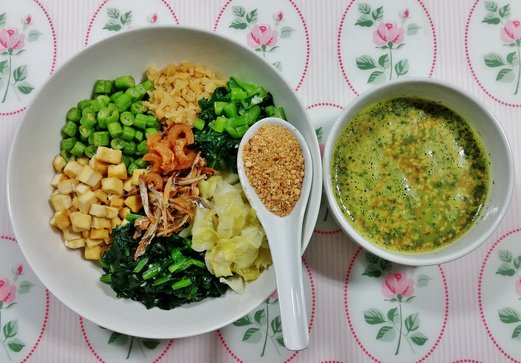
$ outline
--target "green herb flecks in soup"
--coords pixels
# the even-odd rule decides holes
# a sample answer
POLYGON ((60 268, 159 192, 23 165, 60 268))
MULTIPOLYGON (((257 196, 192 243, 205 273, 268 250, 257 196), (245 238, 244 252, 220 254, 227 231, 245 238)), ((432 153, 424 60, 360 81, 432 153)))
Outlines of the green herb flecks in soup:
POLYGON ((399 98, 375 104, 356 114, 343 131, 337 141, 334 149, 331 174, 337 202, 354 228, 366 238, 387 249, 411 252, 424 252, 440 248, 453 241, 467 230, 478 216, 487 196, 489 178, 488 157, 477 135, 461 117, 449 109, 434 102, 412 98, 399 98))

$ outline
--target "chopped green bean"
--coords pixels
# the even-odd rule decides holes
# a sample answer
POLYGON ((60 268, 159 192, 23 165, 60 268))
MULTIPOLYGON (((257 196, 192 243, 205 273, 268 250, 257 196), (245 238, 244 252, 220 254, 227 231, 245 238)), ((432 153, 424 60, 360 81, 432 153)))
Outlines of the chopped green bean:
POLYGON ((93 128, 91 128, 81 125, 79 128, 79 132, 82 138, 86 139, 94 132, 93 128))
POLYGON ((83 115, 80 121, 80 124, 88 128, 93 128, 96 123, 96 118, 94 113, 85 113, 87 114, 83 115))
POLYGON ((76 123, 72 121, 67 121, 64 126, 63 126, 61 131, 66 135, 70 137, 71 137, 75 136, 78 130, 78 127, 76 123))
POLYGON ((147 138, 151 135, 159 131, 155 128, 147 128, 145 131, 145 137, 147 138))
POLYGON ((120 123, 118 122, 114 122, 107 125, 107 128, 112 138, 116 138, 120 137, 123 133, 123 129, 120 123))
POLYGON ((69 109, 66 115, 66 119, 71 121, 78 122, 81 118, 81 111, 77 107, 73 107, 69 109))
POLYGON ((121 89, 126 89, 135 86, 135 82, 134 78, 130 75, 123 75, 118 77, 114 80, 114 84, 116 88, 121 89))
POLYGON ((131 141, 134 139, 135 135, 135 129, 129 126, 123 126, 121 138, 126 141, 131 141))
POLYGON ((80 141, 76 141, 75 145, 73 147, 70 151, 71 154, 77 157, 79 157, 83 155, 86 146, 82 143, 80 141))
POLYGON ((103 107, 104 107, 104 105, 102 101, 98 99, 95 99, 91 101, 91 107, 92 111, 97 112, 103 107))
POLYGON ((147 120, 146 115, 142 114, 136 114, 134 118, 134 123, 133 125, 138 128, 141 129, 145 130, 147 126, 147 120))
POLYGON ((75 137, 71 137, 69 138, 65 138, 61 140, 60 147, 62 150, 69 151, 72 149, 75 144, 77 140, 75 137))
POLYGON ((85 99, 80 101, 79 101, 77 105, 77 109, 78 108, 81 110, 85 108, 90 106, 90 103, 91 101, 87 99, 85 99))
POLYGON ((135 130, 134 139, 139 142, 143 141, 144 139, 144 134, 143 132, 139 130, 135 130))
POLYGON ((120 112, 122 112, 126 110, 130 107, 132 103, 132 99, 130 95, 129 95, 125 93, 114 99, 114 102, 116 106, 116 109, 120 112))
POLYGON ((136 150, 136 144, 132 141, 125 141, 125 143, 123 149, 123 153, 127 155, 134 155, 134 154, 136 150))
POLYGON ((108 80, 98 80, 95 82, 94 89, 94 93, 97 94, 110 94, 112 91, 112 81, 108 80))
POLYGON ((107 95, 99 95, 95 98, 101 102, 103 107, 106 107, 111 102, 111 98, 107 95))
POLYGON ((137 150, 136 150, 138 155, 144 155, 148 153, 147 141, 146 140, 142 140, 137 146, 137 150))
POLYGON ((137 165, 137 164, 134 163, 136 162, 131 162, 127 167, 128 174, 131 175, 132 175, 135 169, 139 169, 137 165))
POLYGON ((125 141, 123 139, 119 138, 116 138, 112 139, 110 144, 111 148, 115 150, 119 150, 123 149, 124 145, 125 145, 125 141))
POLYGON ((95 154, 97 150, 97 147, 93 145, 87 145, 84 152, 88 158, 92 158, 95 154))
POLYGON ((130 111, 134 114, 136 114, 145 112, 145 107, 143 102, 141 101, 137 101, 131 104, 130 111))
POLYGON ((93 137, 92 144, 96 146, 108 146, 110 143, 110 135, 108 131, 97 131, 92 134, 93 137))
POLYGON ((141 169, 145 168, 147 167, 149 163, 141 158, 139 158, 134 161, 134 163, 141 169))
POLYGON ((123 125, 128 126, 132 126, 134 121, 134 117, 132 113, 128 111, 125 111, 120 114, 120 120, 123 125))
POLYGON ((152 81, 151 80, 147 80, 141 83, 141 85, 148 91, 150 91, 154 89, 154 85, 152 81))

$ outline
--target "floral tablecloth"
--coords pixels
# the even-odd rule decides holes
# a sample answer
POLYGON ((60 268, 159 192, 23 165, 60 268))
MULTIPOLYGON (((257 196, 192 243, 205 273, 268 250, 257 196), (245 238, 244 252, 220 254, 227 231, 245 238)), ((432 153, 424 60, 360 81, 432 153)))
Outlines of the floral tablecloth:
POLYGON ((275 293, 251 313, 218 331, 191 338, 159 341, 126 336, 102 328, 78 316, 62 304, 39 282, 20 252, 9 221, 6 197, 6 169, 9 146, 26 108, 45 80, 70 57, 98 40, 132 28, 162 24, 194 26, 223 34, 252 48, 284 74, 307 109, 321 144, 339 112, 363 91, 388 80, 410 76, 427 76, 453 83, 468 90, 495 113, 509 137, 516 166, 516 177, 520 181, 521 97, 521 2, 517 0, 247 0, 0 0, 0 362, 314 362, 521 362, 521 249, 520 196, 516 187, 511 206, 499 229, 480 248, 460 260, 443 265, 413 268, 395 265, 371 256, 340 232, 323 204, 312 240, 303 258, 309 312, 310 346, 297 354, 283 348, 277 297, 275 293))

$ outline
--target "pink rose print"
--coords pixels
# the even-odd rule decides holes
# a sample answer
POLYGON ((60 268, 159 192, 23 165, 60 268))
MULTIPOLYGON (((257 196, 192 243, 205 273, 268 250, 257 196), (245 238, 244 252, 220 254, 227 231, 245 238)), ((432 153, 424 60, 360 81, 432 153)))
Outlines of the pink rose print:
POLYGON ((277 44, 278 40, 278 35, 277 31, 272 29, 269 25, 254 25, 251 30, 247 37, 247 44, 253 49, 261 48, 264 52, 270 48, 272 48, 277 44))
POLYGON ((414 281, 406 276, 405 274, 397 272, 393 273, 388 273, 382 283, 381 288, 381 292, 386 298, 390 299, 399 295, 402 297, 410 297, 414 292, 414 281))
POLYGON ((410 16, 410 13, 408 8, 405 9, 399 12, 399 16, 402 20, 403 22, 406 18, 407 20, 410 16))
MULTIPOLYGON (((413 353, 415 353, 414 346, 422 346, 430 339, 421 332, 420 314, 412 311, 415 308, 408 305, 416 298, 413 294, 415 290, 415 280, 403 272, 392 272, 392 264, 371 254, 367 254, 366 260, 368 264, 363 274, 368 277, 381 279, 380 288, 386 302, 392 306, 386 312, 379 309, 381 308, 371 308, 364 311, 364 319, 367 324, 380 327, 376 335, 376 340, 385 343, 396 342, 394 356, 399 355, 402 345, 402 341, 405 341, 413 353)), ((418 276, 418 287, 426 286, 431 277, 422 274, 418 276)))
POLYGON ((512 44, 521 41, 521 20, 508 20, 502 29, 500 34, 501 38, 505 44, 512 44))
MULTIPOLYGON (((229 27, 238 30, 247 31, 246 38, 246 42, 248 46, 256 51, 261 53, 264 58, 271 58, 272 56, 267 56, 268 53, 272 53, 279 48, 278 43, 291 36, 294 31, 291 27, 282 25, 286 20, 282 11, 278 11, 272 15, 273 25, 265 24, 258 24, 258 8, 248 11, 242 6, 233 6, 232 11, 235 18, 229 27)), ((272 63, 277 69, 281 70, 282 66, 280 61, 276 61, 272 63)))
POLYGON ((16 297, 16 286, 11 284, 8 280, 4 279, 0 279, 0 301, 3 303, 8 304, 13 303, 16 297))
POLYGON ((18 51, 22 50, 25 44, 25 35, 21 34, 16 28, 9 29, 0 29, 0 51, 9 53, 7 54, 12 54, 14 50, 18 51))
POLYGON ((405 37, 414 36, 421 27, 416 24, 410 22, 411 14, 408 8, 401 10, 398 14, 400 25, 395 21, 384 19, 384 7, 380 6, 374 9, 368 4, 365 3, 358 6, 360 16, 354 25, 364 28, 372 28, 371 36, 374 44, 380 51, 384 53, 376 58, 370 55, 363 55, 355 58, 357 68, 364 71, 370 70, 371 72, 367 80, 367 84, 376 83, 380 83, 387 79, 397 78, 406 75, 409 70, 409 61, 407 58, 399 59, 395 52, 405 46, 405 37))
POLYGON ((373 39, 374 43, 378 46, 387 46, 391 49, 394 45, 398 45, 402 43, 404 39, 404 29, 396 24, 396 22, 380 22, 373 34, 373 39))
POLYGON ((157 13, 153 13, 152 15, 147 18, 149 19, 147 19, 150 24, 154 24, 157 23, 158 19, 158 17, 157 13))
POLYGON ((516 281, 515 286, 515 290, 518 295, 521 296, 521 278, 518 278, 516 281))

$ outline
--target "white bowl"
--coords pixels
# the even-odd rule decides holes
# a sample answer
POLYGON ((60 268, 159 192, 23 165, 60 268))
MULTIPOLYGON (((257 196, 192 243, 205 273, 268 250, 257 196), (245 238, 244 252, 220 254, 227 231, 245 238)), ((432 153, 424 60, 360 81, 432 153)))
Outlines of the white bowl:
POLYGON ((418 266, 444 263, 461 257, 475 249, 484 242, 499 225, 509 205, 514 185, 514 167, 509 144, 504 132, 493 114, 476 99, 465 91, 441 81, 421 78, 406 78, 401 80, 388 82, 363 94, 345 109, 336 121, 330 132, 325 146, 323 158, 323 172, 325 193, 333 215, 345 233, 370 252, 384 259, 401 264, 418 266), (480 136, 490 161, 490 181, 488 198, 478 220, 459 238, 450 244, 432 252, 418 253, 402 253, 383 248, 365 239, 346 219, 335 199, 331 175, 331 160, 335 144, 339 136, 354 115, 368 106, 377 102, 391 99, 397 97, 415 97, 438 102, 462 116, 480 136))
POLYGON ((129 335, 152 338, 174 338, 191 336, 214 330, 233 322, 255 308, 276 289, 273 268, 266 270, 259 279, 249 284, 242 295, 230 292, 219 298, 209 299, 167 311, 156 308, 148 310, 138 302, 116 298, 110 286, 100 282, 101 268, 90 262, 83 260, 79 253, 64 247, 60 233, 48 226, 52 213, 48 200, 52 190, 50 184, 53 175, 52 157, 59 152, 60 132, 67 110, 81 99, 90 97, 93 83, 98 79, 111 79, 122 74, 131 74, 139 80, 147 67, 153 65, 160 67, 172 62, 188 61, 205 65, 225 77, 234 75, 264 86, 272 93, 276 104, 284 107, 288 120, 304 135, 312 153, 314 173, 312 189, 305 219, 303 251, 311 238, 318 214, 322 190, 322 180, 319 148, 315 133, 305 111, 293 91, 277 70, 250 50, 214 33, 177 26, 171 27, 166 26, 134 30, 110 37, 87 48, 62 66, 44 85, 27 110, 13 141, 8 163, 8 205, 14 231, 21 249, 29 264, 46 287, 67 306, 87 319, 106 328, 129 335))

